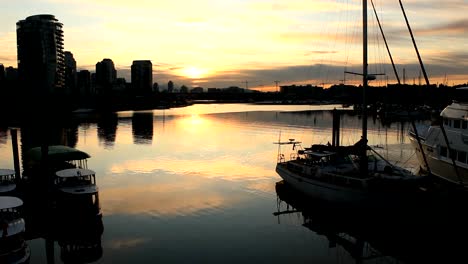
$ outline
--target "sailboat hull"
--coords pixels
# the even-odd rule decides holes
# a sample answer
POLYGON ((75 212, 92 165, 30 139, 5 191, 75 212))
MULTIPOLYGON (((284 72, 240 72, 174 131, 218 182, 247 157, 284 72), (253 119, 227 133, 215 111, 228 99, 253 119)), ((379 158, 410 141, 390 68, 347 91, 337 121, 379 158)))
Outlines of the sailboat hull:
POLYGON ((283 163, 278 163, 276 167, 276 171, 284 181, 294 188, 308 196, 335 203, 356 204, 354 205, 363 204, 369 200, 369 193, 363 190, 349 188, 326 183, 312 178, 302 176, 292 171, 287 169, 287 162, 283 163))

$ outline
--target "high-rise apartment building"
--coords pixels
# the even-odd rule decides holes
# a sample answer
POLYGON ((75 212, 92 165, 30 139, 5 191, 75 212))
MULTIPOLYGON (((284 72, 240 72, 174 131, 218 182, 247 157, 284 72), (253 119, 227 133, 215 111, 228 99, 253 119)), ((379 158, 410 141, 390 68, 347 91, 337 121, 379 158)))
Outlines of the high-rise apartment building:
POLYGON ((87 70, 82 70, 77 73, 77 85, 80 95, 80 96, 87 97, 91 96, 92 95, 91 86, 91 73, 87 70))
POLYGON ((28 17, 17 22, 17 44, 18 66, 18 73, 21 84, 25 92, 29 95, 63 94, 65 91, 65 57, 63 47, 63 35, 62 24, 52 15, 42 14, 28 17))
POLYGON ((131 71, 131 80, 133 91, 136 95, 147 95, 151 94, 153 85, 152 70, 152 64, 150 60, 136 60, 132 62, 131 71))
POLYGON ((106 58, 96 64, 96 74, 95 76, 96 80, 95 80, 97 92, 101 94, 107 94, 111 93, 113 84, 114 84, 117 78, 117 75, 115 67, 113 61, 110 59, 106 58))
POLYGON ((65 51, 65 82, 66 92, 74 96, 78 96, 79 95, 79 91, 77 88, 77 65, 72 53, 69 51, 65 51))

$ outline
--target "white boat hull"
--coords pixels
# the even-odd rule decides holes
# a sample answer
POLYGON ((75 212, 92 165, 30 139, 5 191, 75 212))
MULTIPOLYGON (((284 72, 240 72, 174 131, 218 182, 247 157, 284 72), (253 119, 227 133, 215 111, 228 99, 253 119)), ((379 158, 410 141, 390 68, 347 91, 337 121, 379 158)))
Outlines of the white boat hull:
POLYGON ((445 158, 441 158, 438 152, 437 145, 433 146, 428 145, 425 141, 421 141, 422 151, 417 140, 414 136, 410 134, 410 139, 411 143, 416 151, 417 157, 421 165, 421 168, 425 171, 429 171, 425 163, 423 153, 425 154, 428 165, 432 174, 442 179, 451 183, 458 184, 462 183, 463 185, 468 186, 468 165, 458 162, 456 162, 457 167, 457 171, 456 171, 451 159, 445 158))
POLYGON ((298 174, 291 171, 286 168, 286 163, 279 163, 276 167, 276 172, 280 175, 283 180, 294 188, 307 195, 316 198, 326 201, 347 204, 359 204, 370 201, 370 196, 368 192, 364 190, 354 189, 344 187, 325 183, 314 179, 302 177, 298 174))

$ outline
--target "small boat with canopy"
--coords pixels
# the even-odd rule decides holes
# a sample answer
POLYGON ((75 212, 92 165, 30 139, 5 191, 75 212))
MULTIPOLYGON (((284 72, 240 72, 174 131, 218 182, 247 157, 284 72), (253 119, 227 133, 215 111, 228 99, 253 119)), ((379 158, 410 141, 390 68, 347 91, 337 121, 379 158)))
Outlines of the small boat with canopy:
POLYGON ((0 194, 10 193, 16 189, 15 178, 15 171, 10 169, 0 169, 0 194))
POLYGON ((24 263, 28 261, 30 256, 30 250, 24 238, 25 226, 25 222, 21 215, 21 208, 23 205, 23 201, 17 197, 7 196, 0 196, 0 221, 2 228, 1 232, 2 234, 0 240, 0 263, 24 263))

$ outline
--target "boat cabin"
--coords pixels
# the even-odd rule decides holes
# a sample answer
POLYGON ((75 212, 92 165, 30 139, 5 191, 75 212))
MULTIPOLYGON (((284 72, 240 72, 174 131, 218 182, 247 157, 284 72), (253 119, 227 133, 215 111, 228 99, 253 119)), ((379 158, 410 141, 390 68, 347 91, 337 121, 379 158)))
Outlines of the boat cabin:
POLYGON ((15 190, 16 186, 15 181, 15 171, 10 169, 0 169, 0 194, 3 193, 11 192, 11 191, 15 190))
POLYGON ((95 172, 91 170, 87 169, 79 168, 72 168, 61 170, 56 172, 56 176, 54 182, 55 186, 61 191, 70 194, 89 194, 96 193, 98 190, 96 183, 95 172))
POLYGON ((80 168, 87 169, 87 159, 90 158, 90 155, 80 150, 70 147, 61 145, 47 146, 47 155, 43 155, 44 148, 38 147, 32 148, 25 152, 23 164, 24 166, 24 171, 23 175, 25 179, 41 184, 51 183, 52 179, 55 178, 55 173, 61 170, 73 168, 80 168))
POLYGON ((20 213, 20 208, 23 204, 22 200, 16 197, 8 196, 1 196, 0 199, 0 219, 3 221, 1 222, 14 220, 20 218, 21 218, 20 213))
POLYGON ((88 169, 83 169, 75 168, 73 169, 67 169, 56 172, 56 176, 54 180, 54 186, 60 199, 57 199, 57 210, 63 215, 71 216, 73 219, 75 214, 96 216, 102 213, 100 208, 98 187, 96 184, 95 172, 88 169))
POLYGON ((23 263, 29 259, 30 254, 30 250, 23 236, 25 229, 25 222, 21 215, 20 209, 23 204, 22 200, 16 197, 8 196, 0 196, 0 221, 2 230, 1 231, 2 234, 0 240, 0 263, 23 263))

